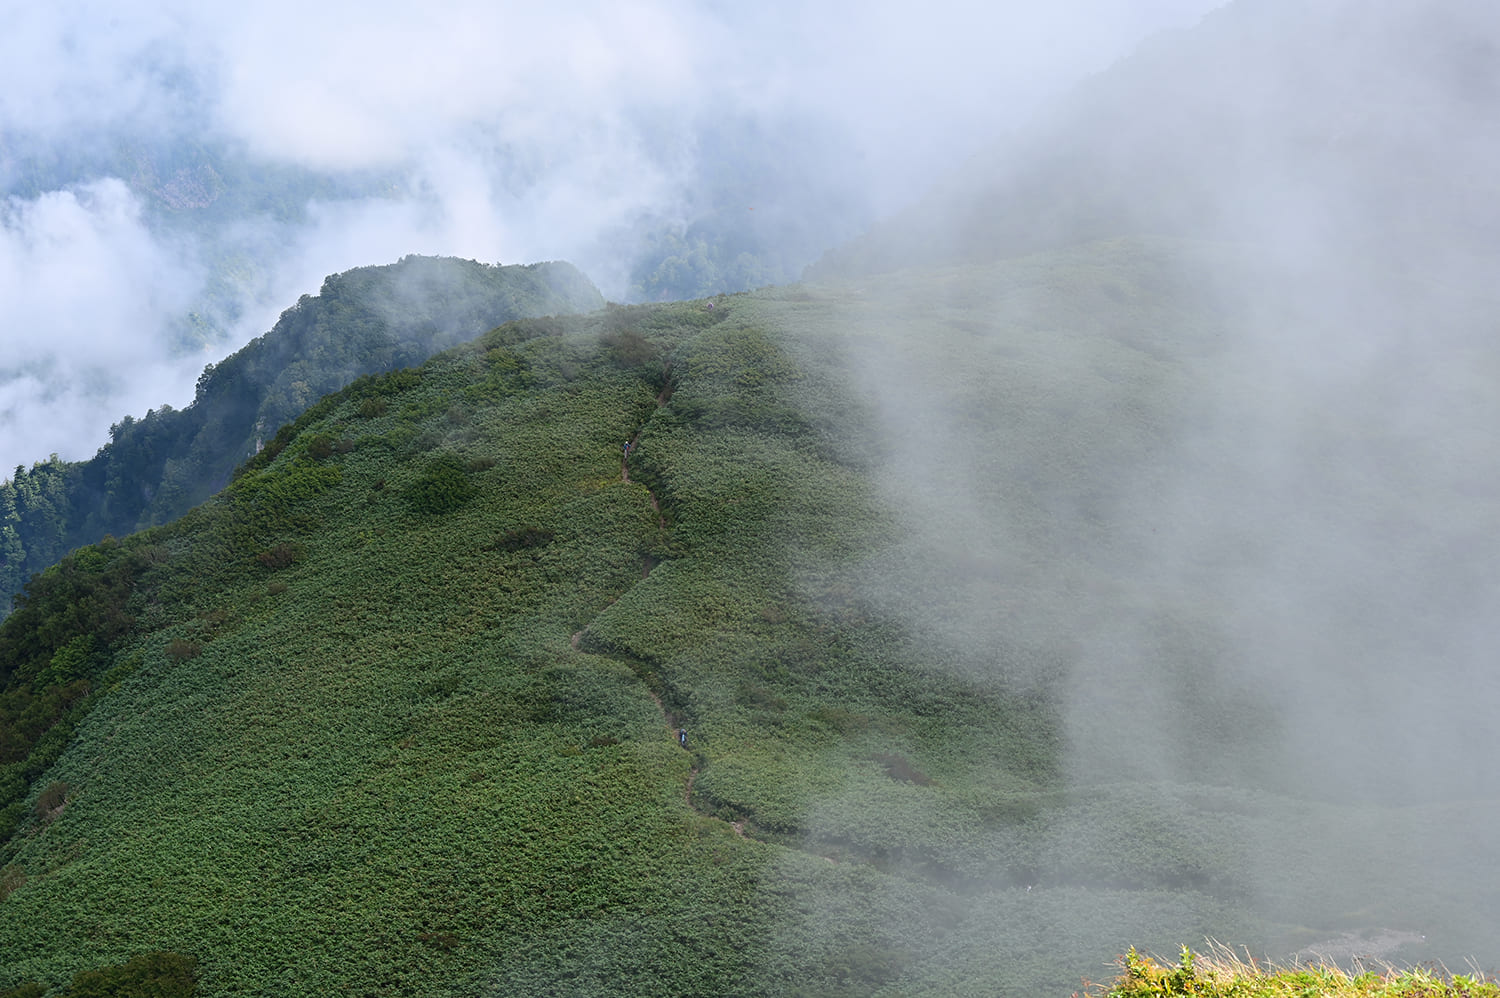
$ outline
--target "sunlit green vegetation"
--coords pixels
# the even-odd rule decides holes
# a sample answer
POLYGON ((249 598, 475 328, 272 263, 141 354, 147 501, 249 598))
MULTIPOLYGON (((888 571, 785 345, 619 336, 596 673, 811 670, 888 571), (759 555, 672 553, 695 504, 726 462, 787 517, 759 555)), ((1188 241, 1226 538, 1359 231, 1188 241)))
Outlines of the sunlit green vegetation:
POLYGON ((1346 969, 1325 964, 1284 967, 1265 965, 1217 947, 1205 955, 1184 947, 1177 965, 1166 965, 1133 949, 1120 959, 1121 975, 1105 989, 1092 992, 1106 998, 1166 998, 1177 995, 1194 995, 1209 998, 1400 998, 1492 998, 1500 994, 1500 984, 1482 975, 1454 975, 1431 968, 1398 969, 1387 966, 1346 969))

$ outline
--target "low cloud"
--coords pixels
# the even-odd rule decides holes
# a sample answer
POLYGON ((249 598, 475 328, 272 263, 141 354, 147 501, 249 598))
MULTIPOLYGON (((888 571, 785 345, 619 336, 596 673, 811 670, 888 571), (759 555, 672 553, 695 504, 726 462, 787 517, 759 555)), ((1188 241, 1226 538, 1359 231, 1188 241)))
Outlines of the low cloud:
POLYGON ((200 367, 268 329, 278 313, 332 272, 425 252, 511 263, 565 258, 585 269, 609 298, 629 298, 638 280, 635 255, 670 235, 689 259, 698 241, 742 230, 761 242, 782 240, 775 268, 726 271, 725 280, 783 279, 832 243, 904 202, 1081 75, 1100 69, 1152 30, 1191 22, 1215 0, 979 6, 943 1, 915 12, 900 3, 750 6, 667 0, 529 10, 461 0, 416 9, 390 2, 204 7, 179 0, 71 1, 16 10, 0 43, 0 183, 7 194, 1 279, 14 290, 1 297, 0 456, 11 466, 58 452, 69 459, 91 455, 114 420, 162 403, 187 404, 200 367), (272 205, 251 200, 189 239, 195 190, 233 200, 239 183, 266 183, 281 170, 310 179, 304 196, 272 205), (234 257, 241 285, 204 291, 205 270, 234 257), (181 328, 190 309, 203 314, 196 341, 181 328))
POLYGON ((183 250, 162 243, 145 228, 138 203, 120 180, 107 179, 25 200, 12 198, 0 207, 0 301, 4 302, 5 351, 0 360, 0 440, 6 469, 60 451, 76 457, 81 439, 104 443, 102 430, 126 411, 140 411, 160 403, 201 361, 171 360, 156 331, 168 328, 187 308, 197 287, 198 270, 183 250))
POLYGON ((222 51, 220 125, 262 155, 334 169, 401 163, 428 146, 475 127, 524 149, 568 144, 580 118, 608 118, 622 108, 691 108, 702 96, 715 27, 686 3, 596 4, 570 11, 528 12, 465 0, 450 0, 420 9, 390 3, 353 13, 339 4, 306 12, 304 4, 276 3, 214 15, 197 29, 222 51))

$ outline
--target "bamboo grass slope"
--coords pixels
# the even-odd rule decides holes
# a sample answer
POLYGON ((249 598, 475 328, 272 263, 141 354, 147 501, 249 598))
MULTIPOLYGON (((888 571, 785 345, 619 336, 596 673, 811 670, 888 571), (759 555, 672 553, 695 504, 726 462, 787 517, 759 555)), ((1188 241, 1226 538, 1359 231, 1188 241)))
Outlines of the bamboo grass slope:
MULTIPOLYGON (((1240 371, 1213 295, 1168 276, 1227 265, 1213 248, 1149 239, 1106 243, 997 264, 905 272, 874 288, 833 284, 510 323, 415 368, 365 377, 317 403, 238 471, 229 488, 177 521, 76 552, 34 580, 0 632, 0 781, 9 836, 0 851, 0 987, 63 987, 77 975, 159 953, 193 963, 198 994, 565 995, 1064 995, 1129 938, 1158 951, 1210 934, 1285 953, 1336 931, 1418 918, 1447 954, 1482 951, 1497 872, 1487 856, 1436 882, 1400 848, 1480 839, 1500 814, 1485 795, 1415 806, 1310 798, 1297 777, 1253 780, 1250 765, 1276 752, 1275 712, 1230 682, 1215 683, 1215 594, 1163 590, 1151 611, 1161 670, 1144 693, 1091 666, 1074 639, 1092 621, 1138 609, 1127 552, 1155 524, 1111 525, 1110 490, 1153 487, 1178 449, 1169 428, 1240 371), (955 552, 932 521, 977 492, 993 511, 955 552), (1146 741, 1173 764, 1165 777, 1106 750, 1124 737, 1146 741), (1335 863, 1305 846, 1332 829, 1344 845, 1335 863), (1085 691, 1083 728, 1068 719, 1085 691)), ((1366 497, 1406 530, 1449 532, 1482 559, 1500 532, 1485 495, 1459 495, 1436 525, 1399 505, 1425 497, 1393 488, 1366 497)))

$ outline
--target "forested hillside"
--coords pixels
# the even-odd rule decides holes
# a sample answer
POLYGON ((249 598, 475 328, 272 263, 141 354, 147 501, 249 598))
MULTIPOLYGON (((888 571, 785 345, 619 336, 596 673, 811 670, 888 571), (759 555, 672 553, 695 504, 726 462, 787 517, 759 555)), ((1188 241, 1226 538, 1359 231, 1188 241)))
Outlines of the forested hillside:
POLYGON ((0 483, 0 618, 28 578, 78 546, 172 520, 226 485, 232 470, 254 453, 258 446, 320 398, 362 375, 406 367, 513 318, 595 310, 604 303, 588 279, 565 262, 501 267, 454 259, 409 257, 394 265, 362 268, 327 278, 317 296, 306 296, 283 314, 272 330, 201 374, 193 403, 179 411, 166 404, 138 419, 127 415, 111 428, 111 438, 90 461, 64 462, 56 458, 15 469, 13 477, 0 483))

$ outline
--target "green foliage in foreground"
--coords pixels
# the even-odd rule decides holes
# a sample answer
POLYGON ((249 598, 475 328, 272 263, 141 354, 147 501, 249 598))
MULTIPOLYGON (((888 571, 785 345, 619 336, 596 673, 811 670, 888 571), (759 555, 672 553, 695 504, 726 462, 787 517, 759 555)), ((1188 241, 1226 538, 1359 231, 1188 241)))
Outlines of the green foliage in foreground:
POLYGON ((1095 992, 1101 998, 1169 998, 1173 996, 1201 996, 1205 998, 1498 998, 1500 985, 1490 978, 1440 973, 1430 969, 1397 970, 1392 968, 1347 970, 1327 965, 1287 967, 1263 966, 1253 961, 1241 960, 1221 949, 1206 956, 1183 947, 1178 965, 1168 967, 1132 948, 1121 960, 1122 975, 1104 990, 1095 992))
MULTIPOLYGON (((6 741, 33 705, 53 722, 3 769, 14 832, 0 848, 0 986, 64 987, 78 974, 158 950, 194 958, 203 995, 317 993, 441 995, 1064 995, 1128 938, 1158 950, 1209 935, 1280 953, 1359 925, 1419 924, 1460 954, 1487 946, 1494 859, 1462 848, 1500 820, 1494 799, 1326 801, 1264 762, 1286 733, 1266 704, 1218 675, 1226 610, 1212 592, 1159 589, 1148 603, 1122 557, 1140 536, 1109 516, 1110 491, 1160 472, 1172 449, 1165 428, 1194 407, 1197 389, 1244 377, 1209 303, 1165 282, 1175 245, 1119 243, 988 267, 912 273, 879 289, 803 288, 510 324, 409 371, 360 379, 287 426, 215 498, 174 523, 84 550, 40 576, 0 635, 9 692, 6 741), (1080 639, 1115 615, 1137 624, 1148 672, 1098 658, 1080 639), (1438 874, 1411 861, 1411 842, 1465 858, 1438 874), (1117 746, 1154 752, 1154 772, 1117 746), (968 529, 958 550, 945 537, 954 520, 968 529), (961 518, 975 494, 992 516, 961 518)), ((1478 495, 1440 527, 1496 537, 1493 506, 1478 495)), ((1396 517, 1390 494, 1371 491, 1370 506, 1396 517)))

